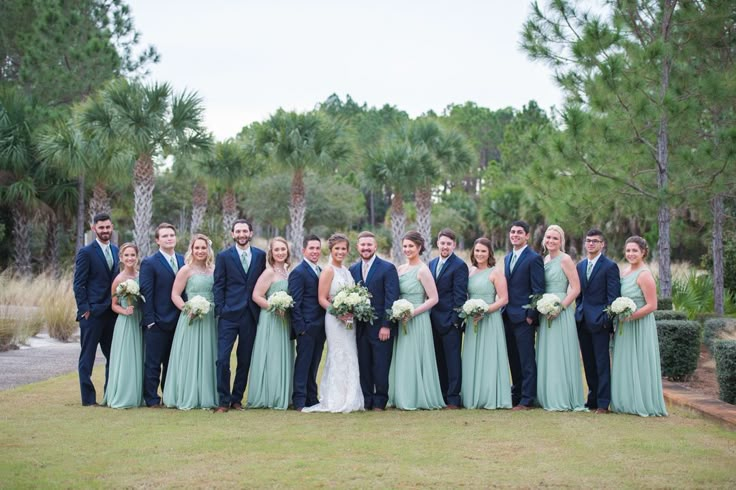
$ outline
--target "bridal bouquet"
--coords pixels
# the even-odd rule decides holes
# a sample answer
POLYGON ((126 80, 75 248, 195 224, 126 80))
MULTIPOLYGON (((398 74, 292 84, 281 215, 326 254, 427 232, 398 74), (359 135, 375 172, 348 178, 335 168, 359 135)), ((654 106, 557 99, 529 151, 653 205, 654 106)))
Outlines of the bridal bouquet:
POLYGON ((407 325, 408 321, 412 316, 414 311, 414 307, 412 303, 405 299, 398 299, 393 304, 391 308, 386 312, 388 316, 389 320, 397 322, 402 325, 404 334, 407 334, 407 325))
POLYGON ((141 293, 139 285, 134 279, 128 279, 123 281, 117 286, 115 295, 120 299, 125 298, 129 305, 136 301, 139 298, 145 302, 145 299, 141 293))
POLYGON ((347 286, 340 290, 335 296, 327 312, 334 316, 339 317, 348 314, 352 314, 353 318, 345 322, 346 328, 351 330, 354 320, 368 322, 372 324, 375 314, 370 302, 371 295, 365 286, 357 285, 347 286))
POLYGON ((487 313, 489 306, 483 299, 468 299, 459 310, 459 317, 469 322, 473 327, 476 334, 478 331, 478 322, 473 321, 476 317, 481 317, 487 313))
MULTIPOLYGON (((610 317, 618 323, 618 318, 625 318, 631 316, 637 309, 636 304, 630 297, 619 297, 613 301, 613 303, 605 308, 604 311, 610 317)), ((618 324, 619 335, 622 335, 622 326, 618 324)))
POLYGON ((525 305, 522 307, 527 308, 536 309, 540 314, 545 315, 548 320, 547 328, 550 328, 552 317, 559 315, 563 308, 560 297, 553 293, 546 293, 539 295, 530 295, 531 301, 529 305, 525 305))
POLYGON ((189 316, 189 324, 190 326, 195 319, 201 319, 210 311, 211 303, 207 299, 197 294, 186 302, 183 309, 189 316))
POLYGON ((287 311, 293 307, 294 303, 293 298, 285 291, 277 291, 272 294, 268 299, 268 312, 274 312, 278 315, 283 317, 287 311))

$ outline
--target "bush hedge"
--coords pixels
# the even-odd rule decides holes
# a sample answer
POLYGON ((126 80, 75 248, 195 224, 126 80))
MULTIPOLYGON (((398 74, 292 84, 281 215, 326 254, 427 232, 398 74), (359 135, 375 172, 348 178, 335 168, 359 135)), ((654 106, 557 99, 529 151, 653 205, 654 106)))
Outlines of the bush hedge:
POLYGON ((654 312, 654 316, 656 321, 665 320, 688 320, 687 313, 683 311, 671 310, 658 310, 654 312))
POLYGON ((727 324, 726 319, 722 318, 712 318, 705 320, 704 325, 703 342, 712 355, 714 352, 714 343, 718 338, 719 333, 726 328, 727 324))
POLYGON ((683 320, 660 320, 656 322, 657 326, 662 371, 662 375, 674 381, 683 381, 693 374, 697 366, 700 350, 702 326, 699 322, 683 320))
POLYGON ((673 306, 672 298, 667 298, 659 297, 657 300, 657 306, 659 310, 672 310, 673 306))
POLYGON ((736 404, 736 340, 718 340, 714 342, 714 355, 716 362, 716 371, 720 389, 720 399, 727 403, 736 404))

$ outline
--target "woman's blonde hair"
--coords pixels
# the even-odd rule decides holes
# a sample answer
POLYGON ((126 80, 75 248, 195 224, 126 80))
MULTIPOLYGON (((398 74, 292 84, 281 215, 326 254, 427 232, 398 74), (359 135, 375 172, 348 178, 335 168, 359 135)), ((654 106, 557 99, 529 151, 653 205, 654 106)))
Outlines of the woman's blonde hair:
POLYGON ((267 254, 267 261, 270 266, 273 267, 275 263, 275 260, 272 253, 273 245, 277 242, 283 243, 286 247, 287 252, 287 256, 285 260, 285 266, 288 267, 291 265, 290 261, 291 257, 290 248, 288 243, 286 239, 280 236, 278 236, 271 239, 268 249, 267 254))
POLYGON ((122 244, 119 248, 119 267, 121 272, 124 268, 123 261, 123 255, 124 251, 128 248, 133 248, 136 253, 136 260, 135 271, 139 270, 141 260, 139 248, 135 243, 131 242, 127 242, 122 244))
MULTIPOLYGON (((565 234, 562 228, 559 225, 553 224, 548 226, 545 232, 545 237, 548 231, 556 231, 560 236, 560 251, 565 253, 565 234)), ((547 252, 546 247, 543 239, 543 246, 544 252, 547 252)))
POLYGON ((212 249, 212 242, 206 235, 199 233, 193 235, 188 248, 187 252, 185 256, 185 264, 190 265, 194 261, 193 254, 193 246, 197 240, 202 240, 206 243, 207 247, 207 257, 205 263, 206 267, 209 268, 213 266, 215 260, 214 253, 212 249))

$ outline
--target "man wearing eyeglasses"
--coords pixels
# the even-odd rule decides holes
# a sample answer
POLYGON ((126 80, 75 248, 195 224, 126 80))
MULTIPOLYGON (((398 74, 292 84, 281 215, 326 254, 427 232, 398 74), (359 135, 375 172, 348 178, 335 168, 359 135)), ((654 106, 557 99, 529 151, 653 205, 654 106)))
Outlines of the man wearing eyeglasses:
POLYGON ((601 253, 605 247, 605 240, 601 230, 591 229, 586 234, 585 245, 587 257, 576 266, 581 285, 581 291, 577 299, 576 318, 578 334, 588 389, 588 394, 586 407, 600 414, 607 413, 611 395, 610 380, 610 365, 609 346, 612 322, 604 311, 620 294, 620 275, 618 265, 601 253))

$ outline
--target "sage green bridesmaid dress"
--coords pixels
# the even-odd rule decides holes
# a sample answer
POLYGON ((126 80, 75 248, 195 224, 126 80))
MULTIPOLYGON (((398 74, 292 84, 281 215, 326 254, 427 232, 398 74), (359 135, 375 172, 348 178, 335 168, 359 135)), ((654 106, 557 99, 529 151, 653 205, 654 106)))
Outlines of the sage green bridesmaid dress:
MULTIPOLYGON (((495 311, 489 314, 485 314, 477 326, 477 334, 473 320, 468 320, 466 325, 462 360, 462 385, 461 394, 463 406, 469 409, 481 408, 485 409, 512 408, 509 364, 503 322, 500 311, 495 311)), ((496 301, 496 289, 489 278, 495 267, 485 271, 480 271, 469 277, 468 291, 470 299, 481 299, 490 305, 496 301)))
MULTIPOLYGON (((260 313, 254 345, 248 387, 247 408, 271 408, 283 410, 287 409, 291 400, 294 362, 294 345, 290 337, 290 326, 288 313, 284 318, 264 309, 260 313)), ((266 294, 267 299, 277 291, 286 291, 288 283, 286 279, 273 282, 266 294)))
MULTIPOLYGON (((132 315, 118 315, 115 325, 110 354, 110 362, 108 382, 102 404, 114 408, 130 408, 143 406, 143 392, 142 388, 144 364, 143 355, 143 345, 140 301, 133 301, 134 311, 132 315)), ((130 306, 126 297, 119 300, 121 306, 125 307, 130 306)))
MULTIPOLYGON (((439 409, 445 406, 440 385, 435 355, 430 317, 428 310, 408 320, 405 335, 403 326, 399 326, 389 373, 389 404, 403 410, 430 409, 439 409)), ((401 298, 410 301, 416 308, 425 301, 426 293, 417 275, 421 265, 409 270, 399 277, 401 298)))
MULTIPOLYGON (((544 315, 540 315, 540 325, 537 337, 537 401, 543 409, 553 411, 586 411, 585 404, 579 344, 573 306, 562 310, 558 317, 549 322, 544 315)), ((545 264, 545 275, 546 293, 554 293, 562 300, 567 294, 569 282, 561 266, 563 255, 561 254, 545 264)))
MULTIPOLYGON (((611 410, 615 412, 628 413, 643 416, 666 416, 667 412, 662 389, 660 355, 656 323, 652 312, 640 319, 620 324, 617 332, 614 336, 611 382, 611 410)), ((633 299, 639 309, 645 305, 644 295, 637 283, 638 276, 644 268, 621 278, 621 295, 633 299)))
POLYGON ((218 406, 218 398, 216 385, 217 329, 214 313, 213 282, 213 274, 195 273, 189 277, 186 286, 186 294, 189 299, 199 295, 211 302, 210 311, 200 319, 194 319, 191 324, 187 313, 181 312, 174 335, 163 397, 164 404, 168 407, 186 410, 198 408, 212 408, 218 406))

